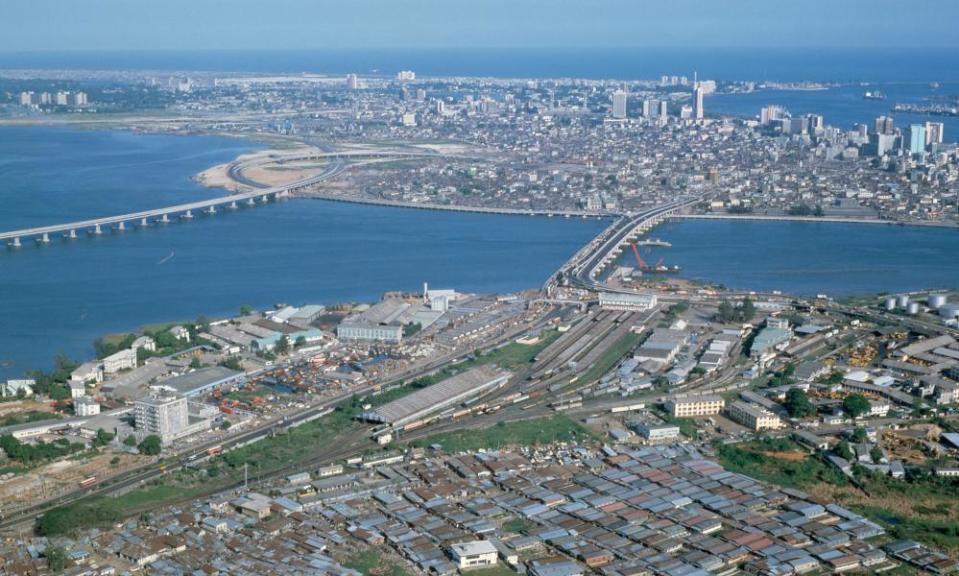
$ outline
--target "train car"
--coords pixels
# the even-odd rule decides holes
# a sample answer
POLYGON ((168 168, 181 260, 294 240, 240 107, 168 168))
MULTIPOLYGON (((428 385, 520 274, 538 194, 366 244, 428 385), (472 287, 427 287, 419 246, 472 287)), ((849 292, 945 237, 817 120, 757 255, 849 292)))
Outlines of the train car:
POLYGON ((82 488, 86 488, 91 487, 97 483, 97 476, 91 476, 79 482, 79 486, 82 488))
POLYGON ((222 445, 218 445, 207 449, 206 453, 209 457, 213 457, 218 455, 222 453, 223 449, 222 445))

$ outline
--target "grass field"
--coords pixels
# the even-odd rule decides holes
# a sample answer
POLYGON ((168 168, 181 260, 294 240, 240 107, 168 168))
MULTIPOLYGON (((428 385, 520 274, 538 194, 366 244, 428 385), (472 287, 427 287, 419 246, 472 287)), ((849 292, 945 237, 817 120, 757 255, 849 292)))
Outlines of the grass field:
POLYGON ((466 430, 439 434, 415 441, 414 445, 424 447, 439 443, 447 452, 455 452, 484 449, 498 449, 513 446, 530 446, 561 442, 584 441, 594 438, 590 432, 566 416, 557 415, 546 418, 524 421, 501 423, 488 428, 473 430, 466 430))
POLYGON ((761 439, 739 444, 717 446, 717 452, 720 461, 727 469, 780 486, 801 489, 825 501, 832 501, 851 509, 883 525, 892 537, 916 540, 959 558, 959 504, 956 499, 959 489, 957 480, 925 477, 899 481, 882 475, 863 474, 857 476, 855 484, 815 455, 809 455, 791 441, 780 439, 761 439))
POLYGON ((366 576, 370 575, 383 576, 406 576, 407 572, 399 566, 387 560, 384 560, 377 550, 369 549, 358 553, 354 555, 344 563, 345 567, 355 570, 366 576))

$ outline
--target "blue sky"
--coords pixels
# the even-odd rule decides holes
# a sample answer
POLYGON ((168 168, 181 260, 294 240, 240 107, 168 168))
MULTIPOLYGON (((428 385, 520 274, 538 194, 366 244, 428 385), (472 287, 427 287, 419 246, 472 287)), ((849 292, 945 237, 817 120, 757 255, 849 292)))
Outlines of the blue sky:
POLYGON ((951 0, 341 0, 0 0, 0 51, 69 50, 156 50, 487 47, 596 47, 619 46, 696 47, 959 47, 959 2, 951 0))

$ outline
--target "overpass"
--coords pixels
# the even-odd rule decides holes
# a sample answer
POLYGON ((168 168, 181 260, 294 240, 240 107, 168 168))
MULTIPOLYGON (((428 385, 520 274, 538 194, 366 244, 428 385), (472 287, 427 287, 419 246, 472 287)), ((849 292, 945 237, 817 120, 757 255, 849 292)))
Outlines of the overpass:
POLYGON ((322 173, 277 187, 264 187, 219 197, 148 210, 58 224, 0 232, 0 242, 6 242, 10 247, 17 248, 22 246, 24 239, 34 238, 39 244, 49 244, 57 235, 67 239, 77 239, 82 233, 98 236, 109 230, 124 231, 131 227, 146 227, 156 224, 167 224, 177 219, 189 220, 201 213, 211 215, 222 209, 237 209, 242 205, 253 206, 287 197, 294 193, 301 192, 319 183, 334 177, 346 169, 348 160, 363 159, 441 157, 437 152, 371 151, 356 150, 352 151, 330 152, 324 151, 314 153, 275 157, 243 163, 244 166, 281 161, 296 161, 319 160, 328 161, 329 165, 322 173))

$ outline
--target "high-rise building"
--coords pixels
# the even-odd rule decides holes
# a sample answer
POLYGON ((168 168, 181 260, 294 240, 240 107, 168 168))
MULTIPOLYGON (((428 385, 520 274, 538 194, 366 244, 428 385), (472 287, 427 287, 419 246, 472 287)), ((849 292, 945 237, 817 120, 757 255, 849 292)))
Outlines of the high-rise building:
POLYGON ((627 92, 620 90, 618 90, 612 93, 612 118, 626 118, 627 114, 627 92))
POLYGON ((774 121, 783 118, 783 108, 773 105, 762 107, 760 115, 760 121, 762 125, 769 125, 774 121))
POLYGON ((893 118, 888 116, 881 116, 876 118, 875 123, 875 134, 893 134, 893 118))
POLYGON ((943 140, 944 124, 940 122, 927 122, 925 126, 926 134, 926 145, 942 144, 943 140))
POLYGON ((664 120, 668 115, 668 102, 664 100, 659 102, 659 117, 664 120))
POLYGON ((71 104, 76 107, 85 106, 88 104, 87 94, 84 92, 76 92, 72 94, 72 100, 71 104))
POLYGON ((396 78, 399 81, 413 81, 416 77, 415 72, 407 70, 405 71, 401 71, 397 73, 396 78))
POLYGON ((910 154, 922 154, 925 152, 926 140, 926 126, 921 124, 911 124, 907 136, 904 140, 904 146, 910 154))
POLYGON ((687 105, 683 105, 680 109, 680 119, 686 120, 693 119, 694 115, 694 110, 692 106, 687 105))
POLYGON ((21 106, 29 106, 33 104, 34 92, 27 92, 25 91, 20 93, 19 102, 21 106))
POLYGON ((642 116, 646 118, 650 118, 656 109, 656 107, 653 100, 647 99, 642 100, 642 116))
POLYGON ((54 101, 57 106, 67 106, 68 104, 70 95, 69 92, 58 91, 55 95, 54 101))
POLYGON ((693 92, 694 98, 694 115, 695 119, 699 120, 704 118, 704 91, 697 82, 693 92))
POLYGON ((175 439, 186 429, 189 423, 189 413, 187 399, 184 397, 155 396, 136 401, 134 409, 136 429, 144 435, 157 435, 165 443, 175 439))
POLYGON ((347 87, 352 90, 358 89, 359 85, 359 80, 356 74, 351 73, 347 75, 346 80, 347 87))

